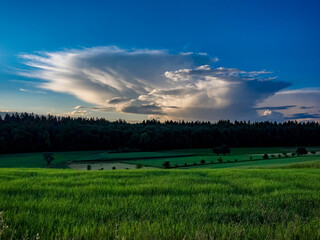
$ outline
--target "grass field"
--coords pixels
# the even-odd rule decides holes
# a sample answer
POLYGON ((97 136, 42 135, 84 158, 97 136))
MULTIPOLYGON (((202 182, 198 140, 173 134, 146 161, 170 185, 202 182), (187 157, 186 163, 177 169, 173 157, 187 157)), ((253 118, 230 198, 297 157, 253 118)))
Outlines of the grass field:
MULTIPOLYGON (((47 165, 45 161, 44 161, 42 157, 42 153, 24 153, 20 154, 0 154, 0 167, 7 167, 5 168, 11 167, 15 168, 19 167, 28 168, 42 168, 47 167, 47 165)), ((55 152, 54 155, 55 160, 52 163, 52 165, 64 163, 68 161, 78 160, 80 158, 84 158, 97 154, 102 153, 102 151, 79 151, 75 152, 55 152)))
MULTIPOLYGON (((78 163, 83 162, 85 168, 88 163, 117 162, 125 164, 137 165, 139 164, 150 167, 159 168, 163 168, 163 162, 170 161, 171 166, 177 165, 181 167, 185 164, 189 165, 188 168, 211 168, 250 167, 270 167, 283 166, 288 164, 319 160, 320 158, 320 147, 307 148, 308 151, 315 151, 319 153, 315 155, 310 154, 306 156, 296 157, 290 156, 290 153, 295 152, 296 147, 291 147, 277 148, 231 148, 231 154, 217 156, 212 153, 212 149, 187 149, 167 151, 157 152, 142 152, 120 153, 110 153, 106 151, 89 151, 67 152, 58 152, 54 153, 55 160, 53 162, 51 167, 56 168, 68 168, 72 161, 78 163), (208 163, 217 163, 220 156, 223 160, 224 164, 217 164, 199 165, 201 160, 205 160, 208 163), (261 160, 264 153, 269 154, 270 160, 261 160), (286 158, 283 155, 280 159, 277 154, 288 153, 290 157, 286 158), (250 158, 257 161, 248 161, 250 158), (272 154, 276 158, 270 158, 272 154), (192 166, 195 162, 198 166, 192 166), (232 163, 225 163, 229 161, 232 163)), ((44 168, 48 167, 46 163, 42 158, 42 153, 28 153, 26 154, 10 154, 0 155, 0 167, 4 167, 8 168, 12 167, 33 168, 44 168)))
POLYGON ((246 169, 194 170, 127 170, 105 171, 84 171, 49 169, 0 169, 0 209, 2 213, 0 218, 0 239, 91 239, 307 239, 320 239, 320 175, 318 169, 246 169))
POLYGON ((174 153, 178 153, 193 154, 193 156, 179 157, 171 157, 155 159, 143 159, 130 160, 130 163, 142 164, 147 166, 158 167, 163 167, 163 162, 169 161, 172 166, 179 165, 177 166, 182 166, 185 164, 190 165, 197 164, 197 166, 189 166, 186 168, 216 168, 245 167, 268 167, 281 166, 298 162, 314 161, 320 159, 319 153, 320 149, 319 147, 308 148, 308 151, 316 151, 318 154, 315 155, 311 154, 306 155, 297 157, 298 156, 293 157, 289 154, 295 152, 296 148, 294 147, 279 147, 275 148, 232 148, 230 154, 217 156, 216 154, 212 153, 212 149, 193 149, 175 150, 170 152, 174 153), (199 165, 202 159, 206 161, 206 163, 218 163, 218 158, 222 158, 224 164, 217 164, 199 165), (270 159, 266 160, 262 160, 264 154, 269 154, 270 159), (282 153, 287 153, 289 158, 285 158, 282 153), (281 153, 281 159, 277 156, 281 153), (259 161, 247 161, 251 159, 259 161), (270 157, 274 154, 274 158, 270 157), (238 162, 234 162, 236 158, 238 162), (229 161, 232 163, 225 163, 229 161))

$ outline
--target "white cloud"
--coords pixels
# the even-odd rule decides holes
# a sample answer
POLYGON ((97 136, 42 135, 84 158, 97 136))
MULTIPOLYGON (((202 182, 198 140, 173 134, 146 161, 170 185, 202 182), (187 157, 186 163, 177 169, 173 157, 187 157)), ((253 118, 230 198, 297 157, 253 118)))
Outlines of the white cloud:
MULTIPOLYGON (((165 50, 159 50, 139 49, 127 50, 116 47, 97 47, 77 50, 68 50, 57 52, 45 52, 23 55, 26 64, 34 68, 30 71, 23 74, 33 78, 37 78, 43 80, 37 87, 47 90, 71 94, 86 102, 96 105, 96 107, 77 106, 74 111, 116 111, 124 113, 132 113, 145 114, 163 119, 180 119, 197 120, 242 119, 247 120, 260 118, 254 106, 290 85, 286 83, 277 81, 270 77, 270 72, 264 71, 253 71, 249 72, 231 68, 211 68, 212 64, 218 60, 203 53, 186 53, 172 54, 165 50)), ((72 114, 88 114, 76 112, 72 114)))
POLYGON ((88 115, 87 111, 85 110, 73 110, 75 111, 59 114, 56 115, 58 116, 62 116, 62 117, 66 116, 77 117, 84 117, 88 115))
POLYGON ((299 121, 306 120, 316 120, 320 121, 319 112, 320 114, 320 108, 319 104, 320 100, 320 88, 303 88, 305 89, 288 90, 280 91, 273 95, 267 98, 262 102, 258 104, 258 108, 275 108, 276 112, 281 113, 284 120, 301 120, 299 121), (283 105, 292 105, 287 107, 281 108, 278 107, 280 102, 283 105))
POLYGON ((35 91, 27 89, 22 88, 18 89, 23 92, 31 93, 40 94, 46 94, 46 92, 44 91, 35 91))

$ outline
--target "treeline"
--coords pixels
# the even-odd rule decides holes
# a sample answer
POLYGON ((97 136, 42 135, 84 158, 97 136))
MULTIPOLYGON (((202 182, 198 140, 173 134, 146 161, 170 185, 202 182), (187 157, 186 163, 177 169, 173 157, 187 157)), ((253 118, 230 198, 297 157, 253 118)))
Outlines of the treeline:
POLYGON ((216 123, 204 122, 187 122, 181 121, 177 122, 169 121, 162 123, 156 120, 150 120, 134 124, 127 123, 123 120, 112 122, 104 119, 60 117, 54 116, 40 116, 32 114, 25 113, 21 114, 8 114, 0 120, 0 153, 59 151, 92 150, 112 150, 116 151, 141 150, 147 151, 186 148, 210 148, 225 144, 231 147, 260 147, 283 146, 315 146, 320 145, 320 124, 315 122, 301 123, 291 121, 282 123, 268 122, 220 121, 216 123))

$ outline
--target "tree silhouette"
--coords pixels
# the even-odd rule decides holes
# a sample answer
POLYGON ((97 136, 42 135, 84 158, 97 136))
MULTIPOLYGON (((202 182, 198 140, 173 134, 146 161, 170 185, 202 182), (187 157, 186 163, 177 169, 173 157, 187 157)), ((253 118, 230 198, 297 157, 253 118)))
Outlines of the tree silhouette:
POLYGON ((304 155, 308 153, 308 152, 305 147, 299 147, 299 149, 298 147, 296 151, 297 155, 304 155))
POLYGON ((167 161, 163 163, 163 167, 167 169, 170 168, 170 163, 171 162, 167 161))
POLYGON ((53 153, 46 152, 42 154, 43 159, 47 162, 47 165, 50 165, 53 160, 54 160, 53 153))

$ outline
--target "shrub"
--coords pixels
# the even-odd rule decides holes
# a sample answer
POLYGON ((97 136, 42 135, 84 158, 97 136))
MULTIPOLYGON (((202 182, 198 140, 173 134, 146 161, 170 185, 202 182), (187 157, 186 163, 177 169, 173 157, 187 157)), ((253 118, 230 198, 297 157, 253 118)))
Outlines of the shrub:
POLYGON ((316 154, 316 152, 314 151, 309 152, 312 154, 316 154))
POLYGON ((203 158, 200 162, 201 164, 205 164, 206 162, 203 158))
POLYGON ((293 153, 290 154, 293 156, 297 155, 293 152, 293 153))
POLYGON ((275 158, 275 155, 273 154, 270 155, 272 156, 270 157, 275 158))
POLYGON ((238 159, 233 160, 236 162, 238 162, 238 159))
POLYGON ((222 146, 213 148, 213 153, 218 154, 216 155, 222 154, 224 155, 231 152, 229 146, 225 145, 220 145, 222 146))
POLYGON ((87 165, 87 170, 91 170, 91 165, 87 165))
POLYGON ((282 157, 281 154, 278 154, 278 157, 281 158, 282 157))
POLYGON ((46 152, 42 154, 43 159, 47 162, 47 165, 50 165, 53 160, 54 160, 53 153, 46 152))
POLYGON ((299 155, 303 155, 308 154, 308 152, 305 147, 299 147, 298 149, 297 147, 296 154, 299 155))
POLYGON ((251 157, 250 155, 250 161, 254 160, 253 159, 252 155, 251 157))
POLYGON ((220 157, 217 159, 219 163, 222 163, 223 161, 224 160, 220 157))
POLYGON ((143 166, 142 164, 137 164, 136 167, 137 169, 141 169, 143 166))
POLYGON ((269 158, 268 154, 264 154, 263 157, 263 159, 268 159, 269 158))
POLYGON ((167 161, 163 163, 163 167, 167 169, 170 168, 170 163, 171 162, 167 161))
POLYGON ((115 165, 113 168, 112 166, 112 170, 116 170, 116 169, 115 165))

